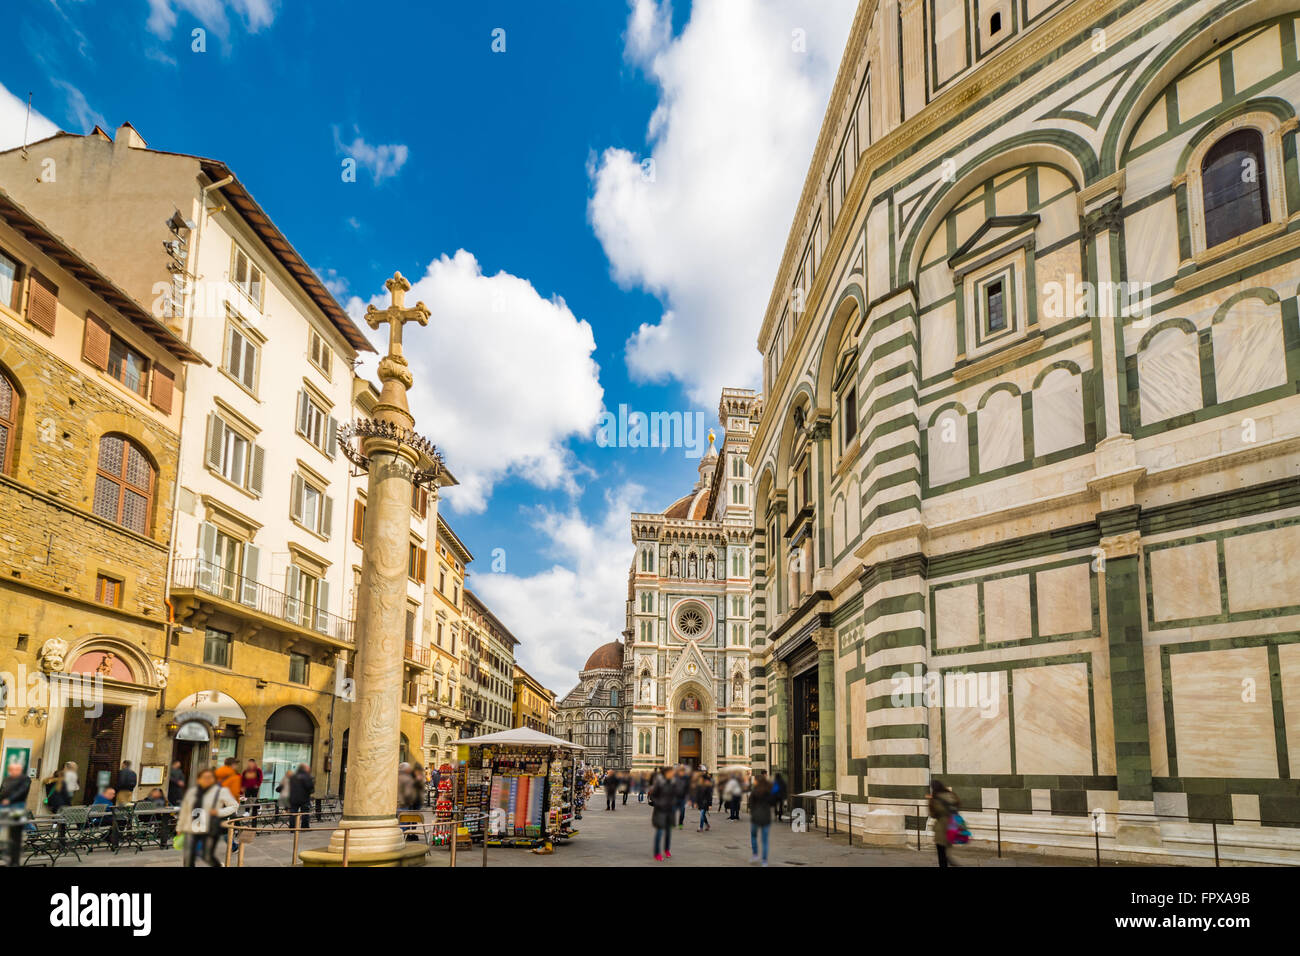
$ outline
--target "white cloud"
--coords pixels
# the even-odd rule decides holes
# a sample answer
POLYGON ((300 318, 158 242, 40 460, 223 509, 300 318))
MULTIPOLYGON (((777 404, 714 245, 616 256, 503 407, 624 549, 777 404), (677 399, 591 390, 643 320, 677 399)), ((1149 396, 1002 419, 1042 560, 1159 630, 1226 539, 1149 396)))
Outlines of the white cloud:
POLYGON ((334 130, 335 145, 338 151, 356 160, 357 164, 371 173, 374 183, 378 183, 397 174, 405 164, 409 156, 409 148, 404 144, 389 144, 373 145, 367 142, 359 133, 349 145, 342 141, 337 126, 334 130))
POLYGON ((96 125, 108 130, 109 124, 103 115, 91 107, 87 99, 80 89, 65 81, 56 79, 51 81, 54 86, 64 91, 67 100, 66 104, 67 114, 76 132, 89 133, 96 125))
MULTIPOLYGON (((416 381, 410 403, 420 431, 437 443, 460 485, 447 491, 447 501, 456 511, 483 511, 495 483, 508 475, 517 475, 538 487, 577 492, 577 463, 565 443, 573 435, 591 436, 601 412, 603 396, 591 325, 575 317, 562 298, 543 299, 528 281, 502 271, 488 277, 472 254, 460 249, 454 256, 435 259, 407 295, 408 306, 422 300, 432 313, 428 328, 408 325, 404 332, 404 350, 416 381)), ((387 325, 371 336, 381 353, 387 350, 387 325)), ((348 310, 359 318, 365 305, 353 297, 348 310)), ((362 371, 374 380, 375 356, 369 356, 362 371)), ((387 292, 370 299, 379 309, 388 306, 387 292)))
POLYGON ((276 13, 277 0, 148 0, 149 14, 147 25, 149 31, 164 40, 171 37, 178 21, 178 11, 187 12, 195 18, 207 29, 222 38, 228 37, 230 30, 230 12, 240 19, 248 32, 255 33, 273 23, 276 13))
POLYGON ((31 143, 49 137, 58 131, 58 126, 33 108, 29 124, 27 116, 27 102, 0 85, 0 150, 12 149, 24 145, 24 134, 26 130, 26 143, 31 143))
POLYGON ((577 509, 559 512, 543 508, 535 512, 533 525, 548 541, 549 555, 556 560, 550 568, 528 577, 509 573, 509 552, 505 573, 490 573, 491 555, 476 554, 475 565, 484 565, 473 574, 470 586, 522 643, 515 651, 521 665, 557 695, 565 695, 577 682, 577 672, 597 647, 618 639, 625 625, 625 593, 633 548, 629 532, 629 513, 637 507, 645 489, 632 483, 606 492, 604 514, 594 523, 589 523, 577 509))
POLYGON ((626 149, 608 148, 592 165, 589 217, 620 284, 643 287, 660 298, 665 311, 659 323, 643 325, 627 342, 626 359, 631 375, 642 381, 680 380, 696 402, 712 403, 723 385, 757 384, 760 363, 754 343, 856 7, 856 0, 827 0, 814 4, 792 0, 694 0, 688 24, 674 37, 667 1, 632 0, 626 42, 627 58, 643 67, 660 88, 659 102, 647 125, 653 167, 626 149), (796 51, 795 30, 802 30, 806 52, 796 51))

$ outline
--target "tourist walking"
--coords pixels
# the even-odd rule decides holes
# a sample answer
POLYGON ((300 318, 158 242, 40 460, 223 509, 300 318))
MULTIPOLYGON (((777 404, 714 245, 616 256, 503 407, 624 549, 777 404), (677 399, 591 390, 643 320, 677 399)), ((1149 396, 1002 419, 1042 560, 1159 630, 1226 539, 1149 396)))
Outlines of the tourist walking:
POLYGON ((676 822, 679 829, 684 827, 687 798, 690 790, 690 776, 685 766, 679 764, 675 769, 672 781, 672 805, 676 813, 676 822))
POLYGON ((616 800, 618 784, 618 778, 614 771, 607 771, 604 778, 603 785, 606 797, 606 811, 612 811, 616 809, 616 800))
POLYGON ((760 862, 759 845, 761 835, 761 865, 765 867, 768 863, 769 839, 772 817, 772 785, 763 771, 759 771, 754 781, 750 795, 750 803, 751 863, 760 862))
POLYGON ((774 776, 772 787, 773 807, 777 821, 782 823, 785 803, 789 796, 786 782, 781 772, 777 771, 774 776))
POLYGON ((712 829, 707 816, 712 803, 713 791, 713 780, 706 772, 702 777, 695 796, 695 803, 700 812, 698 833, 712 829))
POLYGON ((182 801, 177 817, 177 830, 183 837, 184 867, 194 867, 200 855, 208 866, 221 866, 215 856, 217 840, 224 819, 233 815, 238 810, 238 803, 227 788, 217 783, 216 776, 212 768, 204 768, 197 776, 195 784, 189 788, 182 801))
POLYGON ((951 847, 964 829, 958 810, 960 802, 956 794, 939 780, 935 779, 931 784, 929 802, 929 814, 934 820, 932 827, 935 840, 939 867, 944 868, 951 866, 950 851, 951 847))
POLYGON ((630 773, 626 772, 620 772, 618 776, 618 789, 621 796, 621 801, 622 805, 626 806, 629 793, 631 786, 631 780, 630 773))
POLYGON ((729 777, 725 786, 725 794, 729 820, 740 820, 740 813, 741 800, 743 793, 743 788, 737 775, 733 775, 729 777))
POLYGON ((215 780, 226 789, 237 802, 242 794, 242 777, 236 766, 238 760, 234 757, 227 757, 215 771, 215 780))
POLYGON ((670 846, 673 823, 675 794, 673 785, 674 769, 665 767, 655 775, 650 788, 650 800, 653 806, 652 821, 655 830, 654 845, 654 860, 659 861, 671 858, 670 846))
POLYGON ((62 808, 72 804, 75 794, 79 788, 79 783, 77 775, 77 764, 69 760, 60 771, 44 781, 46 788, 46 804, 52 814, 57 814, 62 808))
POLYGON ((296 825, 300 825, 304 829, 310 828, 310 819, 309 808, 311 795, 314 791, 314 780, 306 763, 301 763, 296 772, 289 777, 288 795, 290 812, 295 814, 296 825))
POLYGON ((249 758, 241 776, 241 785, 243 800, 251 801, 256 799, 263 779, 263 773, 254 758, 249 758))

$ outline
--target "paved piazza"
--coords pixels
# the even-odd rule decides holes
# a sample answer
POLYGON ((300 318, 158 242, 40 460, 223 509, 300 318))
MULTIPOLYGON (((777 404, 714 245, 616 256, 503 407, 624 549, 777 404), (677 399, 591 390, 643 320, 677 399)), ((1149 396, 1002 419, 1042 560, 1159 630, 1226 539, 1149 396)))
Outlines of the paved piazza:
MULTIPOLYGON (((651 853, 652 833, 649 804, 630 803, 611 812, 598 808, 588 811, 580 822, 580 835, 548 857, 520 849, 488 848, 488 867, 607 866, 707 867, 750 866, 748 813, 738 822, 728 822, 723 813, 711 813, 712 831, 697 833, 693 825, 699 814, 687 808, 687 827, 673 832, 671 860, 656 864, 651 853)), ((849 846, 843 833, 829 839, 824 832, 792 833, 789 821, 772 827, 769 866, 934 867, 934 847, 928 833, 922 837, 922 849, 849 846)), ((68 856, 60 859, 58 868, 97 867, 180 867, 180 852, 151 849, 137 853, 128 849, 116 854, 102 850, 84 856, 80 864, 68 856)), ((283 830, 258 834, 245 850, 245 866, 270 867, 289 865, 292 854, 292 835, 283 830)), ((959 865, 998 866, 1057 866, 1086 865, 1090 862, 1025 854, 1006 855, 1000 860, 993 851, 967 847, 957 858, 959 865)), ((327 820, 300 837, 300 849, 323 848, 333 827, 327 820)), ((481 845, 458 852, 458 867, 481 867, 484 859, 481 845)), ((435 850, 428 859, 430 867, 448 866, 447 851, 435 850)))

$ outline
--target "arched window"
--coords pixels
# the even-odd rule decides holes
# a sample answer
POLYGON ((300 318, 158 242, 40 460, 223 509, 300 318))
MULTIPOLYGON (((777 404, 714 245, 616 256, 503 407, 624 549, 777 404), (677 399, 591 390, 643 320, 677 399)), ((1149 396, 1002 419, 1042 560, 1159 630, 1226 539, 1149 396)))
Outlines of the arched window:
POLYGON ((4 374, 0 372, 0 474, 13 474, 13 451, 19 413, 19 396, 13 384, 4 374))
POLYGON ((1202 192, 1205 222, 1205 239, 1207 248, 1226 242, 1270 222, 1263 138, 1259 130, 1244 128, 1232 132, 1215 143, 1205 155, 1201 167, 1202 192))
POLYGON ((140 534, 148 534, 155 482, 155 469, 140 447, 132 441, 119 435, 105 435, 100 439, 93 509, 95 515, 114 522, 140 534))

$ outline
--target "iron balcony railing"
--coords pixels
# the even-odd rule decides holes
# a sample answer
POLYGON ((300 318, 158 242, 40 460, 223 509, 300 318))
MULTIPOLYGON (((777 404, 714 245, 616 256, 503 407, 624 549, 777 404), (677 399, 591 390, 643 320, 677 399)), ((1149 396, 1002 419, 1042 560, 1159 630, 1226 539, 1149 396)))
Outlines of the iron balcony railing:
POLYGON ((297 597, 291 596, 202 558, 179 559, 174 564, 173 589, 191 589, 234 604, 239 604, 268 617, 276 618, 303 629, 316 632, 335 641, 354 643, 353 621, 329 612, 297 597))
POLYGON ((405 659, 428 668, 430 661, 430 649, 426 646, 417 645, 410 638, 405 641, 404 655, 405 659))

